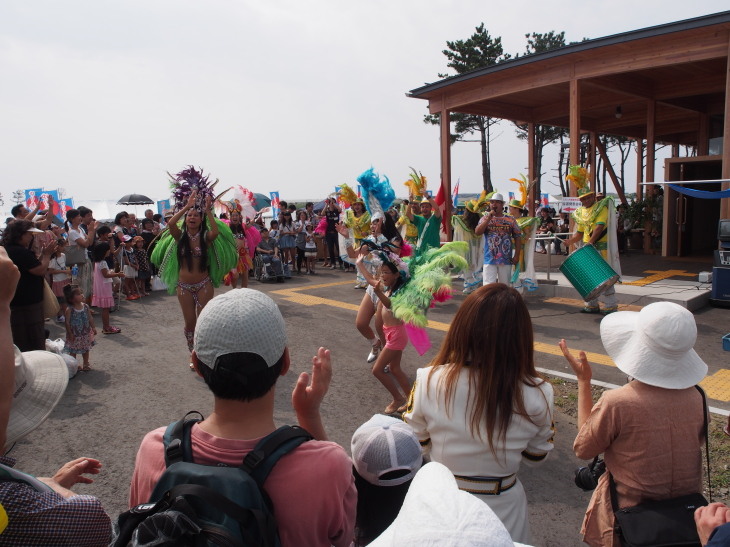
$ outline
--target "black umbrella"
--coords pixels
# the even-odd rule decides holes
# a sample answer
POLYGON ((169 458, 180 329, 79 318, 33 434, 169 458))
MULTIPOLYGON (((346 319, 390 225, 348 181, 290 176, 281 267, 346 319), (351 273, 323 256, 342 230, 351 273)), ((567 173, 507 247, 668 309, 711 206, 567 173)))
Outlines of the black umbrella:
POLYGON ((138 194, 129 194, 124 196, 117 201, 117 204, 126 205, 139 205, 154 204, 154 201, 148 197, 144 195, 138 194))

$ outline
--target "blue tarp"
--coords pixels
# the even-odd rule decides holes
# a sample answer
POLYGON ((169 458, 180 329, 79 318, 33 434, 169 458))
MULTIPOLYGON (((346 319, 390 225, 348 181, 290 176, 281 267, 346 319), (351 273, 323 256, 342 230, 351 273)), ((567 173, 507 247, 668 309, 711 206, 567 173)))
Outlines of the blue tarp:
POLYGON ((713 199, 730 198, 730 189, 719 191, 704 191, 685 187, 673 184, 669 184, 668 186, 679 193, 692 197, 703 199, 713 199))

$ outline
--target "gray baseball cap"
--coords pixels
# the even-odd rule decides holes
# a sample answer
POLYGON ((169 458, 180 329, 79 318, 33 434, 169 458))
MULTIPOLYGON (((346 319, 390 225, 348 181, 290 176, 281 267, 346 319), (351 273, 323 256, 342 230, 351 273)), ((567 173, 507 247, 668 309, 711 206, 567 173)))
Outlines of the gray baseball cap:
POLYGON ((212 299, 199 314, 194 336, 194 349, 199 359, 209 367, 214 368, 219 357, 234 353, 252 353, 260 356, 268 367, 275 365, 281 358, 287 345, 285 323, 277 305, 270 297, 259 291, 244 288, 231 290, 212 299))

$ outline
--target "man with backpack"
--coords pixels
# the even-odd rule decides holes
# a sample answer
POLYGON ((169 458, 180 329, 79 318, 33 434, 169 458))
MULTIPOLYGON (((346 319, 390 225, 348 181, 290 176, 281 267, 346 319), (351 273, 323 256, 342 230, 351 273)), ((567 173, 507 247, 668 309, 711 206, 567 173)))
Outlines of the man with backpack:
MULTIPOLYGON (((200 314, 196 328, 192 360, 196 370, 213 393, 214 410, 206 420, 181 422, 179 428, 190 443, 189 456, 181 458, 186 462, 193 460, 198 475, 216 475, 222 471, 237 474, 244 458, 248 464, 252 454, 258 456, 262 438, 270 439, 282 429, 294 429, 294 437, 302 435, 299 428, 276 428, 274 421, 275 386, 278 378, 286 374, 290 365, 284 321, 277 306, 271 298, 261 292, 249 289, 235 289, 215 297, 200 314)), ((263 490, 269 498, 282 546, 349 545, 352 541, 357 497, 352 474, 352 464, 343 448, 327 440, 318 409, 328 388, 332 373, 329 350, 321 348, 313 359, 312 375, 302 372, 293 390, 292 401, 300 425, 317 440, 297 439, 297 446, 275 462, 263 484, 263 490)), ((167 466, 174 458, 175 428, 172 424, 147 433, 138 452, 130 492, 130 507, 159 500, 176 463, 167 466), (155 488, 162 476, 161 488, 155 488)), ((186 453, 186 441, 183 439, 179 453, 186 453)), ((252 459, 254 465, 262 458, 252 459)))

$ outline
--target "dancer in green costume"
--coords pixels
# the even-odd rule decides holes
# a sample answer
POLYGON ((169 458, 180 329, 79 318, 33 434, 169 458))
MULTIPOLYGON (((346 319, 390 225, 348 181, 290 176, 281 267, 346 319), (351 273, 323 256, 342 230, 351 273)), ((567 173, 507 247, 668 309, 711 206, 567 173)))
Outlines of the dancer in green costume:
POLYGON ((212 205, 214 200, 212 190, 216 183, 208 186, 206 177, 192 167, 172 177, 177 213, 170 219, 166 230, 155 247, 151 259, 159 268, 159 274, 171 294, 177 294, 184 320, 184 331, 189 351, 193 350, 193 337, 198 314, 213 296, 214 288, 219 286, 224 276, 236 265, 238 257, 235 241, 230 228, 213 216, 212 205))

